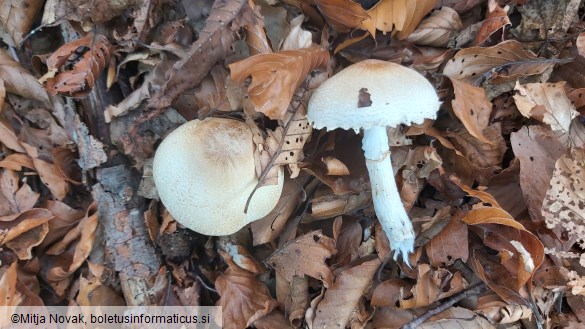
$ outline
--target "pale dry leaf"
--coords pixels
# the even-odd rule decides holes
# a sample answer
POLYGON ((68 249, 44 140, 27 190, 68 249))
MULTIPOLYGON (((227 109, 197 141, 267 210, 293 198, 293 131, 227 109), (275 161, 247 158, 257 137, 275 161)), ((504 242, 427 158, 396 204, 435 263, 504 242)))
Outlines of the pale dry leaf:
POLYGON ((334 284, 326 290, 323 300, 317 306, 317 313, 313 323, 313 328, 345 328, 354 309, 357 305, 360 298, 368 287, 372 284, 372 280, 382 262, 377 257, 369 260, 364 259, 358 264, 340 272, 337 276, 334 284))
POLYGON ((585 245, 585 157, 585 150, 574 148, 570 155, 562 155, 556 162, 550 185, 546 193, 542 207, 542 214, 546 221, 548 227, 562 226, 569 234, 579 239, 582 245, 585 245))
POLYGON ((36 16, 43 7, 45 0, 29 0, 25 1, 19 0, 7 0, 0 3, 0 38, 6 43, 15 48, 20 48, 20 44, 28 33, 35 22, 36 16))
POLYGON ((531 83, 522 85, 518 81, 514 89, 519 92, 513 96, 519 111, 526 117, 531 117, 545 123, 550 125, 551 129, 562 134, 568 134, 569 132, 572 120, 579 114, 575 109, 565 92, 565 82, 549 83, 531 83))
POLYGON ((443 73, 452 79, 456 79, 474 85, 479 85, 482 81, 487 80, 493 83, 500 83, 515 80, 518 78, 532 75, 541 74, 555 64, 565 62, 567 60, 548 59, 538 57, 533 53, 524 49, 521 43, 515 40, 508 40, 494 46, 485 48, 481 47, 472 47, 460 50, 452 59, 448 61, 444 68, 443 73))
POLYGON ((305 16, 301 14, 293 19, 290 23, 291 28, 289 33, 284 40, 280 50, 292 50, 311 47, 312 43, 312 35, 310 31, 304 30, 301 26, 305 18, 305 16))
POLYGON ((452 83, 454 88, 455 98, 452 102, 453 110, 456 116, 460 119, 471 135, 475 137, 484 143, 492 144, 492 141, 488 140, 481 132, 488 126, 490 116, 492 109, 492 103, 486 98, 485 90, 481 87, 477 87, 467 83, 451 78, 452 83))
POLYGON ((258 54, 264 54, 272 52, 272 48, 269 43, 266 34, 266 30, 264 25, 264 21, 258 20, 255 24, 251 24, 244 26, 244 30, 246 35, 246 43, 248 46, 250 55, 252 56, 258 54))
POLYGON ((367 12, 372 19, 376 28, 384 33, 391 32, 394 28, 398 33, 399 39, 405 39, 414 31, 421 21, 424 16, 432 10, 437 0, 383 0, 367 11, 367 12))
POLYGON ((451 36, 462 29, 462 23, 456 11, 449 7, 443 7, 439 10, 433 11, 430 17, 426 18, 421 22, 413 33, 408 36, 407 40, 419 45, 425 45, 437 47, 445 47, 448 43, 451 36))
POLYGON ((229 65, 232 79, 239 83, 243 83, 245 79, 251 76, 252 80, 247 91, 256 112, 263 113, 272 119, 282 120, 294 94, 309 72, 320 67, 325 67, 329 61, 329 51, 318 47, 312 47, 305 49, 283 51, 275 53, 252 56, 245 59, 229 65))
POLYGON ((533 220, 544 220, 541 211, 544 198, 549 187, 556 161, 566 152, 565 148, 548 128, 543 126, 531 126, 529 127, 524 127, 518 131, 511 134, 510 140, 514 154, 520 161, 520 184, 530 215, 533 220))
POLYGON ((478 314, 466 308, 460 307, 452 307, 433 317, 426 322, 416 327, 419 329, 447 329, 454 328, 477 329, 495 329, 496 327, 487 320, 478 314))
POLYGON ((13 325, 9 320, 16 307, 24 300, 24 296, 17 290, 17 280, 18 274, 17 269, 18 263, 14 262, 9 266, 4 266, 0 268, 0 326, 4 328, 13 325))
POLYGON ((580 56, 585 57, 585 32, 581 33, 580 33, 576 40, 576 45, 578 52, 580 56))
POLYGON ((0 217, 0 245, 4 245, 14 251, 20 259, 32 259, 31 249, 40 244, 48 231, 48 222, 54 217, 48 210, 40 208, 34 208, 16 214, 0 217))
POLYGON ((301 236, 277 250, 266 260, 266 263, 276 270, 277 272, 290 282, 294 276, 298 276, 307 275, 316 279, 323 281, 326 287, 332 285, 334 276, 325 261, 333 256, 337 252, 334 240, 324 235, 319 231, 314 231, 301 236))
MULTIPOLYGON (((34 192, 26 182, 21 183, 20 185, 18 175, 14 170, 4 169, 6 170, 0 170, 0 200, 5 200, 9 207, 4 211, 0 211, 0 216, 2 216, 21 212, 27 210, 32 209, 36 203, 41 193, 34 192)), ((0 204, 0 209, 3 207, 0 204)))
POLYGON ((46 91, 34 76, 33 76, 18 63, 14 61, 6 51, 0 48, 0 80, 3 80, 4 86, 7 92, 12 93, 27 98, 37 100, 47 105, 50 103, 48 95, 46 91))
POLYGON ((346 176, 350 174, 349 170, 345 164, 339 160, 331 156, 326 156, 321 159, 321 161, 325 164, 326 168, 326 174, 329 175, 346 176))
POLYGON ((223 273, 216 277, 215 286, 221 298, 217 301, 216 305, 222 307, 223 326, 227 329, 239 329, 248 327, 257 320, 265 316, 274 310, 278 304, 270 295, 268 288, 251 273, 240 269, 230 267, 223 273))

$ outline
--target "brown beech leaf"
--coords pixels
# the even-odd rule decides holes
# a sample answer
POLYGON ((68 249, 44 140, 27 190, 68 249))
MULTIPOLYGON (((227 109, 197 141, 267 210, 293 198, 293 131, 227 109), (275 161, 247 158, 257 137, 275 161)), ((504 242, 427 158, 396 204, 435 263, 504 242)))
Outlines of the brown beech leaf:
POLYGON ((284 51, 268 54, 261 54, 253 56, 229 65, 232 79, 241 84, 251 75, 252 81, 248 88, 248 95, 256 111, 263 113, 272 119, 282 120, 296 90, 303 81, 308 73, 317 68, 326 66, 329 61, 329 52, 319 47, 313 47, 305 49, 284 51))
POLYGON ((549 189, 547 191, 542 207, 542 213, 549 228, 560 226, 570 234, 578 239, 583 247, 585 244, 585 150, 576 148, 572 150, 570 155, 562 155, 556 162, 549 189))
POLYGON ((515 155, 520 161, 520 183, 529 212, 533 220, 544 220, 541 211, 544 198, 549 187, 556 161, 566 152, 565 148, 548 127, 540 126, 531 126, 529 127, 524 127, 518 131, 511 134, 510 138, 512 149, 515 155))
POLYGON ((46 255, 42 262, 42 276, 55 290, 58 296, 62 296, 69 283, 72 279, 72 275, 78 270, 85 261, 89 255, 92 249, 96 235, 96 231, 98 224, 97 202, 93 202, 86 211, 85 217, 62 238, 46 250, 46 255))
MULTIPOLYGON (((266 28, 263 20, 257 20, 253 22, 256 24, 249 24, 244 26, 244 30, 246 35, 246 44, 248 45, 250 56, 261 54, 272 53, 273 50, 269 43, 266 33, 266 28)), ((249 4, 254 11, 255 7, 253 2, 249 2, 249 4)))
POLYGON ((424 246, 431 265, 437 268, 452 265, 457 259, 461 259, 465 263, 469 255, 468 244, 468 230, 466 225, 455 217, 452 217, 448 224, 424 246))
POLYGON ((113 47, 105 36, 90 33, 79 39, 66 44, 55 51, 47 60, 48 73, 41 80, 46 90, 52 95, 60 94, 60 95, 78 98, 87 96, 95 84, 101 73, 109 63, 110 57, 113 51, 113 47))
POLYGON ((398 279, 390 279, 384 281, 377 285, 373 292, 371 302, 372 306, 381 307, 396 307, 401 297, 407 297, 402 295, 403 293, 407 293, 412 288, 412 284, 411 284, 404 280, 398 279))
POLYGON ((314 231, 301 236, 277 250, 266 260, 266 263, 272 267, 289 282, 296 276, 307 275, 316 279, 323 281, 326 287, 332 284, 334 276, 325 261, 337 252, 334 240, 322 234, 321 231, 314 231))
POLYGON ((430 17, 426 18, 421 22, 413 33, 408 36, 407 40, 419 45, 425 45, 437 47, 445 47, 448 43, 450 37, 456 32, 460 31, 463 26, 459 16, 456 11, 449 7, 443 7, 439 10, 433 11, 430 17))
POLYGON ((24 299, 24 297, 17 288, 17 280, 18 274, 17 269, 18 263, 14 262, 9 266, 6 265, 0 268, 0 326, 5 327, 11 326, 9 320, 17 306, 21 304, 24 299))
POLYGON ((456 116, 460 119, 471 135, 475 137, 484 143, 491 144, 493 143, 482 135, 482 131, 487 127, 492 109, 492 103, 486 98, 485 90, 481 87, 477 87, 467 83, 451 78, 455 94, 455 98, 452 102, 453 110, 456 116))
POLYGON ((398 32, 399 39, 405 39, 414 31, 421 21, 424 16, 432 10, 437 0, 382 0, 366 12, 372 17, 377 29, 385 33, 390 32, 394 29, 398 32))
POLYGON ((364 10, 360 4, 350 0, 314 0, 315 4, 321 13, 325 18, 328 24, 332 26, 334 30, 341 33, 345 33, 357 28, 369 31, 372 36, 375 35, 375 30, 374 23, 368 13, 364 10))
POLYGON ((36 203, 41 193, 34 192, 27 183, 19 184, 18 174, 11 170, 6 169, 4 170, 0 170, 0 216, 17 213, 27 210, 32 209, 36 203), (5 210, 4 205, 9 205, 5 210))
POLYGON ((216 277, 215 286, 221 298, 217 301, 216 305, 222 307, 223 326, 227 329, 236 329, 245 328, 251 325, 257 320, 265 316, 274 310, 278 304, 270 295, 268 288, 251 273, 238 268, 230 267, 223 273, 216 277))
POLYGON ((443 73, 452 79, 456 79, 474 85, 479 85, 482 81, 487 80, 492 83, 501 83, 514 80, 518 78, 542 73, 554 64, 566 62, 566 60, 541 58, 523 48, 521 43, 515 40, 508 40, 491 47, 473 47, 460 50, 444 67, 443 73))
POLYGON ((568 134, 569 132, 572 120, 579 114, 575 109, 565 92, 565 81, 554 83, 532 83, 521 85, 517 81, 515 89, 519 92, 513 96, 519 111, 526 117, 531 117, 547 124, 549 124, 552 130, 561 134, 568 134))
POLYGON ((446 269, 441 268, 437 270, 433 270, 429 264, 418 264, 417 269, 417 280, 415 286, 411 289, 412 293, 412 298, 405 299, 401 298, 400 303, 400 308, 405 309, 409 309, 427 306, 439 300, 450 296, 459 292, 468 287, 468 284, 462 276, 460 272, 451 273, 446 269))
POLYGON ((506 25, 511 25, 511 22, 505 9, 499 6, 499 4, 494 0, 488 0, 488 11, 485 19, 482 24, 482 25, 473 42, 471 46, 476 46, 484 44, 489 37, 501 29, 504 29, 506 25))
POLYGON ((48 210, 40 208, 34 208, 14 215, 4 216, 0 217, 0 245, 4 245, 14 251, 20 259, 32 259, 31 252, 32 248, 40 244, 48 231, 48 222, 54 217, 48 210))
POLYGON ((360 298, 368 287, 372 284, 373 277, 382 262, 376 257, 371 257, 368 259, 362 259, 359 264, 342 271, 337 276, 334 284, 326 290, 323 300, 317 305, 317 314, 313 322, 313 328, 345 328, 346 325, 352 312, 357 305, 360 298))
POLYGON ((0 49, 0 80, 2 80, 6 91, 27 98, 38 100, 46 104, 50 103, 47 93, 37 79, 33 76, 19 64, 12 59, 9 54, 2 49, 0 49))

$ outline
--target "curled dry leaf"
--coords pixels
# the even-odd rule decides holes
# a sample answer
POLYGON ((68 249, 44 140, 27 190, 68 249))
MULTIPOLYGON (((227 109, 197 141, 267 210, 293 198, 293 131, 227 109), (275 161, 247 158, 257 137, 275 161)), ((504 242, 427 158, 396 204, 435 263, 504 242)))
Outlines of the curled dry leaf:
POLYGON ((413 295, 412 298, 400 300, 400 308, 405 309, 409 309, 427 306, 439 300, 450 296, 459 292, 468 287, 468 284, 462 276, 460 272, 451 273, 446 269, 433 270, 428 264, 419 264, 416 269, 417 271, 417 282, 411 290, 413 295))
POLYGON ((419 45, 425 45, 437 47, 444 47, 447 45, 450 38, 454 33, 462 29, 462 23, 456 11, 449 7, 442 7, 441 9, 433 12, 430 17, 425 19, 421 22, 413 33, 408 36, 407 40, 419 45))
POLYGON ((560 226, 570 234, 578 239, 582 245, 585 245, 585 153, 583 149, 573 149, 570 155, 562 155, 556 162, 554 171, 542 207, 542 213, 549 228, 560 226))
POLYGON ((251 75, 252 81, 248 88, 248 95, 256 111, 263 113, 272 119, 282 120, 296 90, 309 72, 317 68, 326 66, 329 61, 329 51, 318 47, 313 47, 305 49, 284 51, 274 53, 256 55, 229 65, 232 79, 241 84, 251 75))
POLYGON ((85 217, 60 240, 47 249, 46 254, 42 263, 42 270, 41 275, 53 288, 58 296, 62 296, 67 288, 72 279, 72 275, 78 270, 85 261, 92 250, 96 234, 98 223, 97 203, 95 202, 90 205, 86 211, 85 217))
POLYGON ((337 252, 334 240, 322 234, 321 231, 315 231, 304 235, 287 244, 273 253, 265 262, 273 268, 289 282, 296 276, 307 275, 316 279, 323 281, 326 287, 330 286, 333 282, 333 274, 326 263, 326 259, 330 258, 337 252))
POLYGON ((37 79, 33 76, 19 64, 13 60, 5 50, 0 49, 0 80, 2 80, 6 91, 27 98, 35 99, 49 105, 49 99, 47 93, 37 79))
POLYGON ((371 300, 371 305, 378 307, 395 307, 401 298, 401 293, 408 293, 412 287, 412 285, 406 281, 399 279, 389 279, 378 284, 374 290, 371 300))
POLYGON ((566 62, 566 60, 539 58, 533 53, 524 49, 519 41, 513 40, 508 40, 494 46, 485 48, 481 47, 473 47, 460 50, 444 67, 443 73, 452 79, 456 79, 474 85, 479 85, 482 81, 487 80, 492 83, 501 83, 532 75, 541 74, 555 64, 566 62))
POLYGON ((368 31, 373 37, 375 34, 375 30, 374 23, 371 18, 361 5, 351 0, 315 0, 314 2, 321 13, 325 18, 328 24, 334 28, 337 32, 344 33, 352 31, 353 29, 360 28, 368 31))
POLYGON ((245 328, 251 325, 257 320, 265 316, 274 310, 278 304, 270 295, 268 288, 251 273, 247 271, 231 266, 224 273, 219 275, 215 281, 215 287, 221 297, 215 305, 222 307, 223 326, 227 329, 236 329, 245 328))
POLYGON ((565 92, 565 81, 554 83, 532 83, 521 85, 518 81, 514 89, 519 92, 513 96, 519 111, 526 117, 531 117, 545 123, 550 125, 551 129, 562 134, 568 134, 569 132, 572 120, 579 114, 575 109, 565 92))
POLYGON ((357 305, 360 298, 368 287, 372 284, 372 280, 382 262, 377 257, 360 260, 360 263, 340 272, 336 277, 335 283, 326 290, 323 300, 317 305, 317 314, 313 322, 313 328, 322 328, 326 329, 333 328, 345 328, 350 316, 357 305))
POLYGON ((17 269, 18 263, 14 262, 9 266, 0 267, 0 326, 4 328, 13 325, 9 321, 10 317, 18 305, 24 300, 24 296, 17 290, 17 278, 18 274, 17 269))
POLYGON ((27 260, 32 258, 32 248, 40 244, 48 231, 48 222, 54 217, 48 210, 40 208, 34 208, 14 215, 0 217, 0 246, 3 245, 14 251, 21 260, 27 260))
POLYGON ((301 26, 304 20, 305 16, 301 14, 293 19, 290 23, 291 27, 289 33, 284 40, 282 46, 280 50, 293 50, 311 47, 312 43, 312 35, 310 31, 304 30, 301 26))
POLYGON ((492 109, 492 103, 486 98, 485 90, 481 87, 477 87, 467 83, 451 78, 455 94, 455 98, 452 102, 453 110, 456 116, 460 119, 471 135, 475 137, 484 143, 492 144, 492 141, 488 140, 481 132, 488 126, 490 116, 492 109))
POLYGON ((66 44, 61 47, 50 56, 47 60, 48 73, 41 79, 47 91, 52 95, 60 94, 60 95, 78 98, 87 96, 95 84, 101 73, 109 63, 110 57, 113 51, 113 47, 105 36, 90 33, 79 39, 66 44))
POLYGON ((511 22, 508 16, 507 10, 499 6, 499 4, 494 0, 489 0, 488 5, 488 12, 484 21, 471 46, 476 46, 484 44, 488 39, 488 38, 501 29, 504 29, 506 25, 511 25, 511 22))
POLYGON ((384 33, 391 32, 394 28, 398 33, 399 39, 405 39, 414 31, 421 21, 424 16, 432 10, 437 0, 382 0, 369 10, 367 12, 372 18, 376 28, 384 33))
POLYGON ((18 174, 12 170, 6 169, 4 170, 0 170, 0 216, 4 216, 10 214, 19 213, 26 210, 32 209, 36 203, 41 193, 34 192, 26 182, 20 184, 18 174))

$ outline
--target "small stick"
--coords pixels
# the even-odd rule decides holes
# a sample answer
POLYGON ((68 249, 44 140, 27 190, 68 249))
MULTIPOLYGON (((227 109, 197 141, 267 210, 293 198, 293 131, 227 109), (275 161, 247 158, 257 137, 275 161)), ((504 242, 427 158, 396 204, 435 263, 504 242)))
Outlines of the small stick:
POLYGON ((483 282, 482 282, 474 286, 451 297, 445 302, 434 308, 429 310, 405 325, 400 329, 414 329, 426 321, 433 316, 439 314, 463 299, 481 293, 488 286, 483 282))

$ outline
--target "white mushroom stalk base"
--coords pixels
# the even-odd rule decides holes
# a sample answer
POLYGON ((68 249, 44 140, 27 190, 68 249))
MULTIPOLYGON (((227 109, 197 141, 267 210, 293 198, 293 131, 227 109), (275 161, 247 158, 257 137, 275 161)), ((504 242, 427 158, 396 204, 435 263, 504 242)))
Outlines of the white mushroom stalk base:
POLYGON ((362 147, 363 148, 370 180, 373 202, 377 216, 394 252, 393 258, 396 260, 401 254, 404 261, 408 265, 408 254, 414 251, 414 240, 415 236, 412 224, 405 210, 398 191, 392 167, 387 133, 385 127, 372 127, 364 130, 364 136, 362 142, 362 147))

